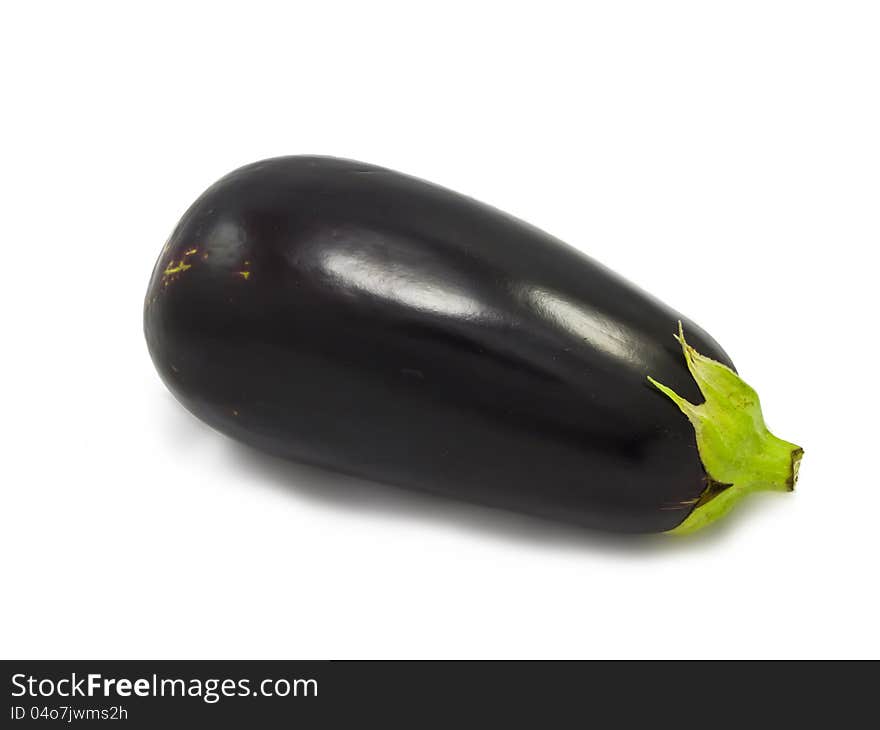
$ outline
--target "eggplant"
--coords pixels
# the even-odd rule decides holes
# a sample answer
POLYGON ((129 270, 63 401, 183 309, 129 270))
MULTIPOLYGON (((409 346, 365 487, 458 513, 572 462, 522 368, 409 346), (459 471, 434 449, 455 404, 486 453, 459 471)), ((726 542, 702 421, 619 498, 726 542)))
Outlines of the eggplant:
POLYGON ((150 354, 165 384, 188 410, 222 433, 266 452, 371 479, 604 530, 635 533, 690 532, 716 520, 748 491, 793 489, 802 450, 767 431, 755 392, 740 379, 722 347, 693 322, 560 240, 489 206, 419 179, 364 163, 328 157, 296 156, 265 160, 237 169, 209 188, 185 213, 159 255, 145 299, 144 328, 150 354))

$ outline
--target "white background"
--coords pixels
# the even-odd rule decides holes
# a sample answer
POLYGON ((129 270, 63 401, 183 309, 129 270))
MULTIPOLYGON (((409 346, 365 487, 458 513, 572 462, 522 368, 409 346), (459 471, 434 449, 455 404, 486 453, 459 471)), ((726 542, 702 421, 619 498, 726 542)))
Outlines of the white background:
POLYGON ((454 3, 436 3, 168 3, 24 3, 6 6, 0 19, 3 371, 0 651, 5 658, 682 657, 879 657, 877 572, 880 487, 876 469, 878 389, 877 275, 880 228, 880 29, 877 4, 840 2, 632 3, 454 3), (806 447, 798 491, 754 497, 716 529, 689 539, 622 539, 379 486, 263 457, 204 427, 173 400, 151 366, 141 331, 142 302, 152 265, 176 220, 203 189, 227 171, 258 158, 293 153, 323 153, 365 160, 424 177, 509 211, 585 250, 701 323, 721 342, 761 395, 773 431, 806 447))

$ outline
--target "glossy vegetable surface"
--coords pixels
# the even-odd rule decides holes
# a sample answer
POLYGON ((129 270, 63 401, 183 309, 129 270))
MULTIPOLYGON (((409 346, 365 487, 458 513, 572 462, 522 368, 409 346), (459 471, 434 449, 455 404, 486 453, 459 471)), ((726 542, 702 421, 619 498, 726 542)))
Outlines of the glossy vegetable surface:
POLYGON ((335 158, 289 157, 258 162, 233 172, 208 189, 186 213, 167 242, 153 273, 145 303, 145 331, 151 355, 165 383, 191 412, 225 434, 269 452, 377 480, 609 530, 656 533, 677 527, 711 491, 690 420, 647 377, 693 404, 703 399, 675 337, 680 322, 693 350, 732 368, 730 359, 717 343, 694 323, 561 241, 497 210, 440 187, 378 167, 335 158))

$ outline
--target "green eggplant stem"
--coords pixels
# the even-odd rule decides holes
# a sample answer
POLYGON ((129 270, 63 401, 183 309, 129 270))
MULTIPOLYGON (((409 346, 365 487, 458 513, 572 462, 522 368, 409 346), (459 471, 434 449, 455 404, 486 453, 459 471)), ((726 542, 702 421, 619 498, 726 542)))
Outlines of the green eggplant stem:
POLYGON ((747 494, 759 491, 793 491, 796 482, 803 449, 772 434, 765 425, 757 392, 728 367, 699 353, 686 342, 681 322, 677 338, 681 345, 688 368, 705 399, 701 404, 692 404, 672 390, 649 376, 648 380, 674 403, 689 420, 695 431, 698 453, 708 477, 708 485, 687 518, 669 534, 688 534, 707 526, 727 514, 735 504, 747 494))

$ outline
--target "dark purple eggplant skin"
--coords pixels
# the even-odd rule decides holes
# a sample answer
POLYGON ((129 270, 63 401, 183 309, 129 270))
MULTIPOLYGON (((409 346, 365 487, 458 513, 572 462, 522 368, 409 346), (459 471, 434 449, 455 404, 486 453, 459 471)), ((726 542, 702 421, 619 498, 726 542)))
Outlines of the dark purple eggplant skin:
POLYGON ((671 530, 684 520, 707 485, 690 422, 645 379, 650 375, 693 402, 703 401, 674 337, 681 319, 689 343, 702 353, 733 367, 722 348, 696 324, 570 246, 522 221, 462 195, 409 176, 364 163, 328 157, 294 156, 267 160, 239 168, 213 185, 190 207, 172 233, 153 272, 145 302, 144 327, 150 354, 164 382, 187 409, 220 432, 267 452, 371 479, 610 531, 645 533, 671 530))

